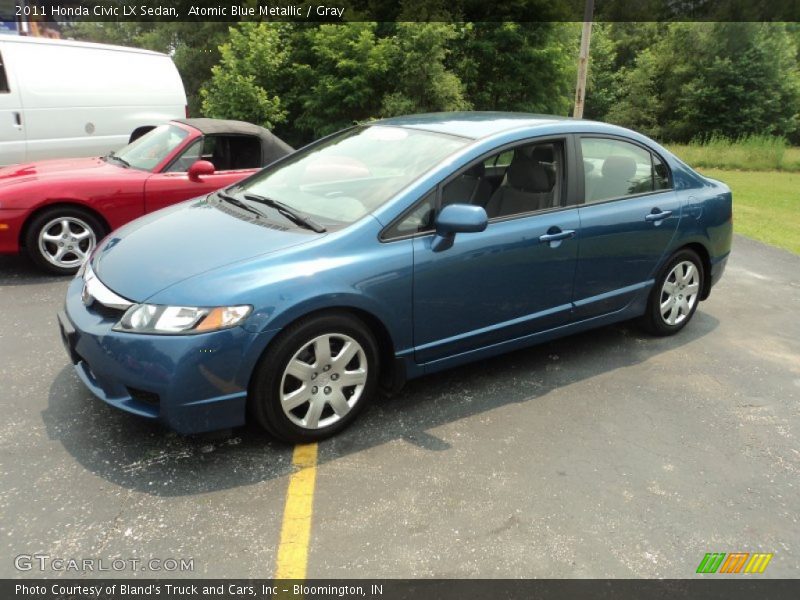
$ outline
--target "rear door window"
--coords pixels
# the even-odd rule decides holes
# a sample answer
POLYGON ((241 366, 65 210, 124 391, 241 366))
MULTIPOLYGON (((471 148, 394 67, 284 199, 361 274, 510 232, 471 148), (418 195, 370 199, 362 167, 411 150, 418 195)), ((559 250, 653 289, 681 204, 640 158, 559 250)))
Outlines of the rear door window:
POLYGON ((581 149, 583 158, 584 174, 585 203, 592 203, 662 190, 670 187, 669 171, 661 159, 638 145, 620 140, 601 138, 581 138, 581 149))

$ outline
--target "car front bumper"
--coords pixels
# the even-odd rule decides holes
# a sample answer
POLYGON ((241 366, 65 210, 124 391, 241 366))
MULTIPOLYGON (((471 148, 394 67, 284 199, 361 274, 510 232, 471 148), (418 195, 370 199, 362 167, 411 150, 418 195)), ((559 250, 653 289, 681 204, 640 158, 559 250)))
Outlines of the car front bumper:
MULTIPOLYGON (((713 259, 712 258, 710 280, 710 287, 715 286, 721 278, 725 270, 730 253, 730 251, 724 255, 713 259)), ((710 294, 710 289, 708 291, 710 294)))
POLYGON ((159 421, 182 434, 191 434, 239 426, 245 423, 247 386, 253 369, 263 349, 274 332, 250 333, 240 327, 209 333, 193 335, 153 335, 118 332, 112 329, 121 315, 110 314, 107 309, 85 306, 81 299, 82 280, 76 277, 69 286, 64 310, 57 315, 65 347, 79 377, 94 395, 110 405, 138 416, 159 421))

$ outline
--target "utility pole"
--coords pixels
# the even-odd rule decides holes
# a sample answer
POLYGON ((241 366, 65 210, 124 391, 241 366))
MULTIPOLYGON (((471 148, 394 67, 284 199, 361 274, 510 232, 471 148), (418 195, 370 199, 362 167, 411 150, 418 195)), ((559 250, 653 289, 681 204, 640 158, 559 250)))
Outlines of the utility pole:
POLYGON ((592 25, 594 0, 586 0, 578 64, 578 69, 573 118, 582 118, 583 116, 585 93, 588 65, 589 50, 592 25))

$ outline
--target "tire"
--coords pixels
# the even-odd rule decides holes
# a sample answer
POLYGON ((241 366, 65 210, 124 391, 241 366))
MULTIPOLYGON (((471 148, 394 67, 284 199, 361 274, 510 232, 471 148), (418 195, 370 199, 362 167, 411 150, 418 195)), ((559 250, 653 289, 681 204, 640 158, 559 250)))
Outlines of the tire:
POLYGON ((646 312, 642 319, 642 325, 649 333, 659 336, 667 336, 675 334, 688 324, 695 312, 702 296, 704 283, 704 266, 698 255, 690 249, 682 249, 675 253, 660 271, 649 297, 646 312))
POLYGON ((318 441, 334 435, 351 424, 374 396, 378 386, 380 368, 378 346, 372 332, 359 320, 346 314, 326 313, 304 319, 280 334, 260 360, 251 379, 248 408, 259 424, 275 438, 290 443, 304 443, 318 441), (325 359, 325 347, 331 359, 325 359))
POLYGON ((47 209, 35 217, 26 228, 25 240, 26 252, 37 266, 46 271, 59 275, 73 275, 104 234, 105 228, 97 218, 89 212, 80 208, 65 206, 47 209))

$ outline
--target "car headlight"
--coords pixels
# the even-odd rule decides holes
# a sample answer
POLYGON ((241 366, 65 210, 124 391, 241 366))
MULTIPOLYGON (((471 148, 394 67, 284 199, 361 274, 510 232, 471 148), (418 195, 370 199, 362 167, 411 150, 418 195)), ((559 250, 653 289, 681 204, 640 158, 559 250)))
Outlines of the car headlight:
POLYGON ((239 306, 207 307, 168 306, 149 304, 135 304, 128 309, 120 320, 113 328, 114 330, 135 333, 168 334, 191 334, 209 332, 234 327, 242 322, 250 314, 252 307, 247 305, 239 306))

